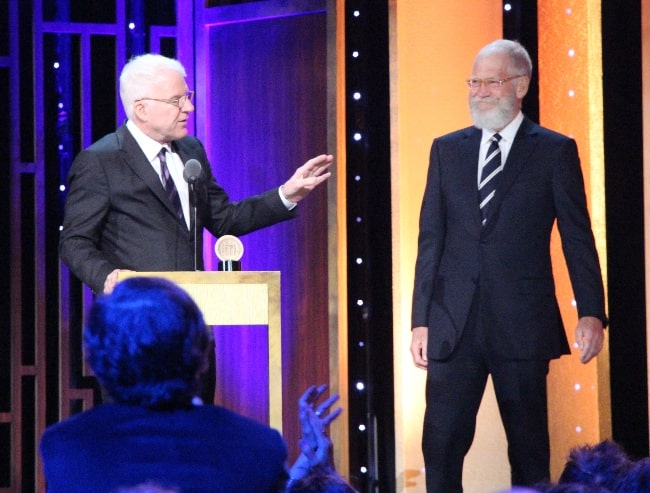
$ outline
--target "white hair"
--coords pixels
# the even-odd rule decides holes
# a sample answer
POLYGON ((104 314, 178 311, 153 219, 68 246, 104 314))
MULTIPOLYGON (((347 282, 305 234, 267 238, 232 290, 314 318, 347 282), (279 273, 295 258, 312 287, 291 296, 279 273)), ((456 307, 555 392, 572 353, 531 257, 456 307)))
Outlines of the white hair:
POLYGON ((508 56, 510 63, 510 67, 513 71, 513 75, 525 75, 530 78, 532 74, 532 62, 530 56, 525 48, 519 42, 505 39, 500 39, 492 42, 482 48, 477 54, 476 59, 496 53, 504 53, 508 56))
POLYGON ((186 70, 178 60, 166 57, 158 54, 148 53, 131 58, 123 68, 119 79, 120 89, 120 96, 124 110, 128 118, 131 119, 133 112, 133 104, 137 100, 148 96, 147 92, 158 81, 161 70, 171 70, 179 73, 182 77, 186 77, 186 70))

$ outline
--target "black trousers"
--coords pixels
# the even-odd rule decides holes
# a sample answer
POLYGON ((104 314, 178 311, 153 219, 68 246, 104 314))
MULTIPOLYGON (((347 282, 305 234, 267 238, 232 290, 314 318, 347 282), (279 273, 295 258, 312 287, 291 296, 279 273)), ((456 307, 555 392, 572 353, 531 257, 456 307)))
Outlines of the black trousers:
POLYGON ((448 359, 441 361, 428 361, 426 391, 426 407, 423 430, 422 448, 425 462, 427 493, 462 493, 462 475, 464 458, 472 443, 475 433, 476 417, 489 375, 492 376, 497 402, 508 443, 508 456, 511 468, 512 486, 529 486, 548 480, 550 476, 550 451, 548 429, 547 390, 546 377, 548 373, 549 362, 545 360, 509 360, 488 354, 483 328, 480 322, 478 305, 475 301, 467 325, 456 349, 448 359))

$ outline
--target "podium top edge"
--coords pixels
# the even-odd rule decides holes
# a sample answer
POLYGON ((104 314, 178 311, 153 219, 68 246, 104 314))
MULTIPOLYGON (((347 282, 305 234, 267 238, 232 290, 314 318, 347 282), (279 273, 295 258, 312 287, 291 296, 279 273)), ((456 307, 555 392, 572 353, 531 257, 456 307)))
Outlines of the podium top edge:
POLYGON ((119 280, 135 277, 159 277, 167 279, 178 284, 212 284, 245 283, 275 283, 279 282, 280 276, 280 271, 127 271, 119 273, 119 280))

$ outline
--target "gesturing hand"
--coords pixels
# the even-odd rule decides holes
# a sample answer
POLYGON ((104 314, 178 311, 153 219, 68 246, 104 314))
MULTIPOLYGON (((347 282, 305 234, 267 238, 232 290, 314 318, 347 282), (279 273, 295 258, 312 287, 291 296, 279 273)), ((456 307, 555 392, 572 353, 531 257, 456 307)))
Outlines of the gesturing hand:
POLYGON ((329 178, 332 174, 328 170, 333 161, 333 155, 321 155, 311 159, 297 169, 290 179, 280 188, 285 198, 291 202, 297 203, 308 195, 314 189, 329 178))
POLYGON ((324 393, 327 387, 326 385, 315 386, 311 385, 303 394, 298 401, 299 407, 299 418, 301 426, 302 436, 299 443, 301 450, 300 455, 290 470, 290 478, 299 479, 305 476, 316 466, 331 467, 331 454, 332 442, 326 434, 324 429, 341 414, 342 409, 338 408, 330 412, 330 407, 339 399, 339 395, 332 395, 317 406, 317 402, 324 393))

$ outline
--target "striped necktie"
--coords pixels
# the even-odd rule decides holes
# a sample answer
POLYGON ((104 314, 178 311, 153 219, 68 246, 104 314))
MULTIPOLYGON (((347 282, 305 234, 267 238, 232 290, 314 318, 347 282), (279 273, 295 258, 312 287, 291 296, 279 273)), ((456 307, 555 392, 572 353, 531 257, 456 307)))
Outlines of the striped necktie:
POLYGON ((162 147, 158 155, 160 163, 162 184, 174 208, 179 219, 184 220, 184 215, 178 191, 172 178, 169 171, 166 160, 166 148, 162 147))
POLYGON ((481 172, 478 189, 479 189, 479 199, 483 225, 485 223, 487 215, 488 205, 494 196, 497 183, 496 179, 503 168, 501 153, 499 145, 501 138, 500 134, 496 133, 492 137, 481 172))

